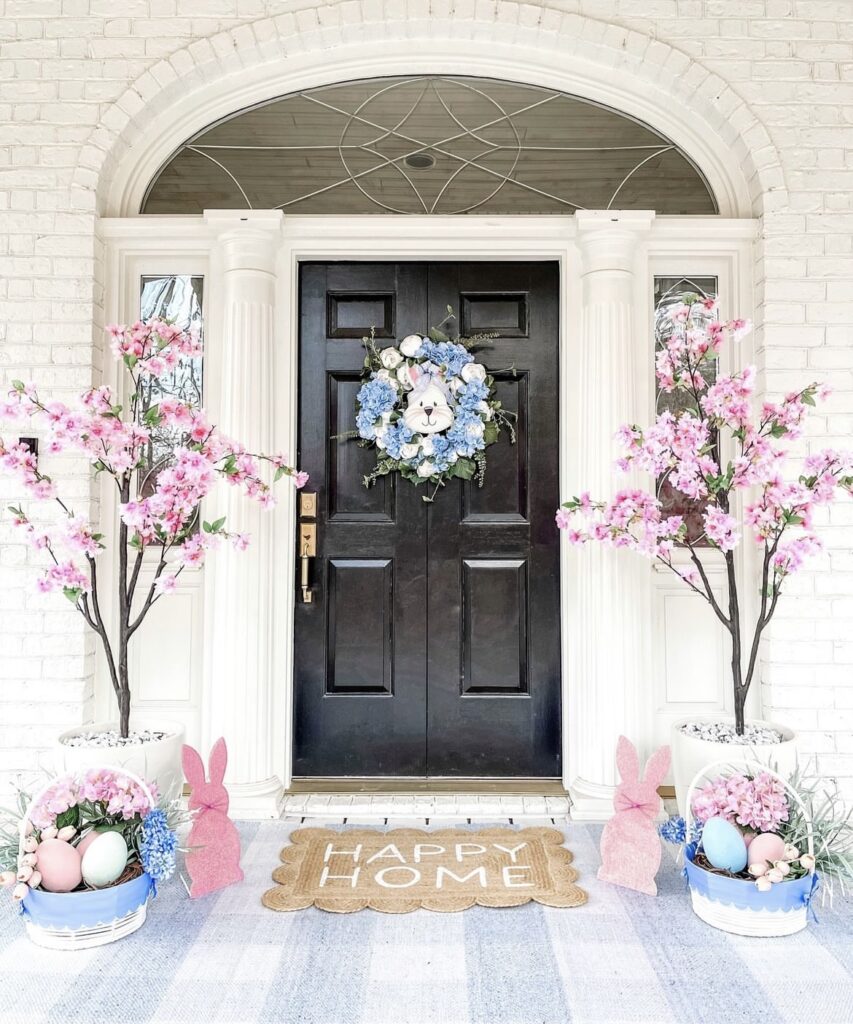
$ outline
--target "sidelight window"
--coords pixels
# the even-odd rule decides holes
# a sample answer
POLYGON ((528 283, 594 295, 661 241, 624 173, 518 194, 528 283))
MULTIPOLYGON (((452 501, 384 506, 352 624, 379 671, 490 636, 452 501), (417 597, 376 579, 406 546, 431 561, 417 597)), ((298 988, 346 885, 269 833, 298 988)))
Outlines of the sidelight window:
MULTIPOLYGON (((708 298, 718 298, 718 280, 716 276, 691 277, 687 276, 654 276, 654 313, 655 355, 662 349, 672 327, 672 322, 667 313, 672 306, 680 304, 685 293, 692 293, 708 298)), ((689 538, 699 546, 707 546, 707 542, 701 538, 703 532, 702 517, 706 504, 705 499, 692 499, 674 488, 664 475, 657 482, 658 495, 666 515, 682 515, 687 525, 689 538)), ((656 414, 668 410, 676 416, 687 408, 693 409, 692 401, 681 391, 666 392, 659 388, 655 379, 656 414)), ((713 369, 709 367, 704 375, 710 384, 716 378, 716 363, 713 369)), ((714 315, 709 313, 708 320, 714 319, 714 315)))
MULTIPOLYGON (((168 274, 142 276, 140 284, 140 318, 144 320, 159 317, 187 330, 194 329, 203 337, 203 311, 204 279, 200 276, 168 274)), ((203 356, 190 358, 182 357, 171 371, 158 377, 142 377, 139 384, 140 398, 138 406, 138 419, 143 422, 147 411, 165 399, 172 398, 189 405, 201 406, 203 386, 203 356)), ((151 435, 145 457, 145 467, 139 473, 138 493, 142 497, 152 494, 158 474, 169 465, 175 448, 185 442, 185 437, 173 427, 163 425, 150 428, 151 435)))

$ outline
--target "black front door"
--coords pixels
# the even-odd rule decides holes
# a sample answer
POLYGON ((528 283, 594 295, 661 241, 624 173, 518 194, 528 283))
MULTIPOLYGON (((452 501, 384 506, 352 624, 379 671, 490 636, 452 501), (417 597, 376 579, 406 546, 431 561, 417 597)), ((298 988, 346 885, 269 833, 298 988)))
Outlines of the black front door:
POLYGON ((295 776, 382 776, 557 777, 560 773, 559 550, 553 513, 558 503, 558 267, 556 263, 471 263, 352 263, 302 264, 300 282, 300 466, 312 475, 307 490, 317 492, 317 555, 311 567, 312 603, 304 603, 297 588, 295 636, 295 776), (375 463, 375 452, 334 436, 352 430, 364 352, 361 339, 374 325, 380 346, 426 330, 442 320, 451 305, 463 334, 495 333, 499 336, 476 355, 497 378, 498 398, 518 415, 516 445, 504 438, 488 449, 485 486, 454 480, 429 505, 421 499, 428 489, 388 475, 367 490, 362 479, 375 463))

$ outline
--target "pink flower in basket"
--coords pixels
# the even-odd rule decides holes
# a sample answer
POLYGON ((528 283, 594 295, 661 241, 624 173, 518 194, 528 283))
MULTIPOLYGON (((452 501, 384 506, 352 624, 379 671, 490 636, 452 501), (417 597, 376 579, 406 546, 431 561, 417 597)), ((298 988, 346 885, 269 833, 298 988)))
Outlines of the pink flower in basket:
POLYGON ((693 812, 697 819, 703 822, 713 817, 722 817, 743 827, 753 829, 758 832, 775 832, 788 818, 788 806, 784 785, 781 780, 767 772, 760 772, 754 778, 740 773, 712 780, 694 796, 692 804, 693 812))

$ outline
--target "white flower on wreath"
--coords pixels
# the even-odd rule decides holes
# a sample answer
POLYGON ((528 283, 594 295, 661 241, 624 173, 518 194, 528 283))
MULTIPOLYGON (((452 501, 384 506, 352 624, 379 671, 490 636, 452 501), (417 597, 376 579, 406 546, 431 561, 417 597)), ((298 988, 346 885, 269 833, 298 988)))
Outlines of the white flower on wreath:
POLYGON ((450 380, 449 385, 450 391, 454 394, 456 394, 462 385, 464 383, 457 377, 455 377, 450 380))
POLYGON ((419 451, 419 445, 412 443, 406 443, 401 446, 401 457, 405 460, 409 460, 415 458, 419 451))
POLYGON ((477 408, 484 420, 488 421, 493 418, 493 410, 487 401, 483 400, 478 403, 477 408))
POLYGON ((386 381, 396 388, 400 386, 398 381, 395 376, 387 369, 383 368, 375 372, 376 379, 380 379, 386 381))
POLYGON ((480 421, 469 424, 466 428, 466 432, 469 436, 476 437, 482 437, 485 431, 484 424, 480 421))
POLYGON ((435 464, 431 461, 427 459, 420 464, 417 468, 417 475, 423 478, 427 478, 433 475, 436 470, 435 464))
POLYGON ((420 443, 420 449, 424 455, 429 456, 434 455, 434 445, 432 436, 425 436, 420 443))
POLYGON ((415 381, 410 368, 407 364, 404 364, 399 367, 397 371, 397 378, 400 383, 406 390, 410 390, 414 387, 415 381))
POLYGON ((400 344, 400 351, 406 358, 417 358, 421 350, 423 342, 423 337, 414 334, 406 336, 400 344))
POLYGON ((486 378, 486 368, 481 364, 474 362, 464 365, 461 371, 461 376, 466 383, 470 383, 475 381, 480 382, 484 382, 486 378))
POLYGON ((394 347, 390 347, 382 350, 380 354, 380 360, 383 367, 387 370, 394 370, 399 366, 403 359, 401 353, 394 347))

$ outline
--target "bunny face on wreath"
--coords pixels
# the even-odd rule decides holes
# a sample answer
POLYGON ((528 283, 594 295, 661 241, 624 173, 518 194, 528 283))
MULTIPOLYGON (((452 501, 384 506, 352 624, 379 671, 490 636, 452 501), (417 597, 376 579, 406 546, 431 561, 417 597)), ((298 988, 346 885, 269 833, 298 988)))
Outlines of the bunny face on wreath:
POLYGON ((419 433, 423 435, 441 432, 449 428, 454 423, 454 413, 449 403, 445 389, 435 382, 422 376, 408 396, 406 409, 403 414, 404 423, 414 433, 419 433))

